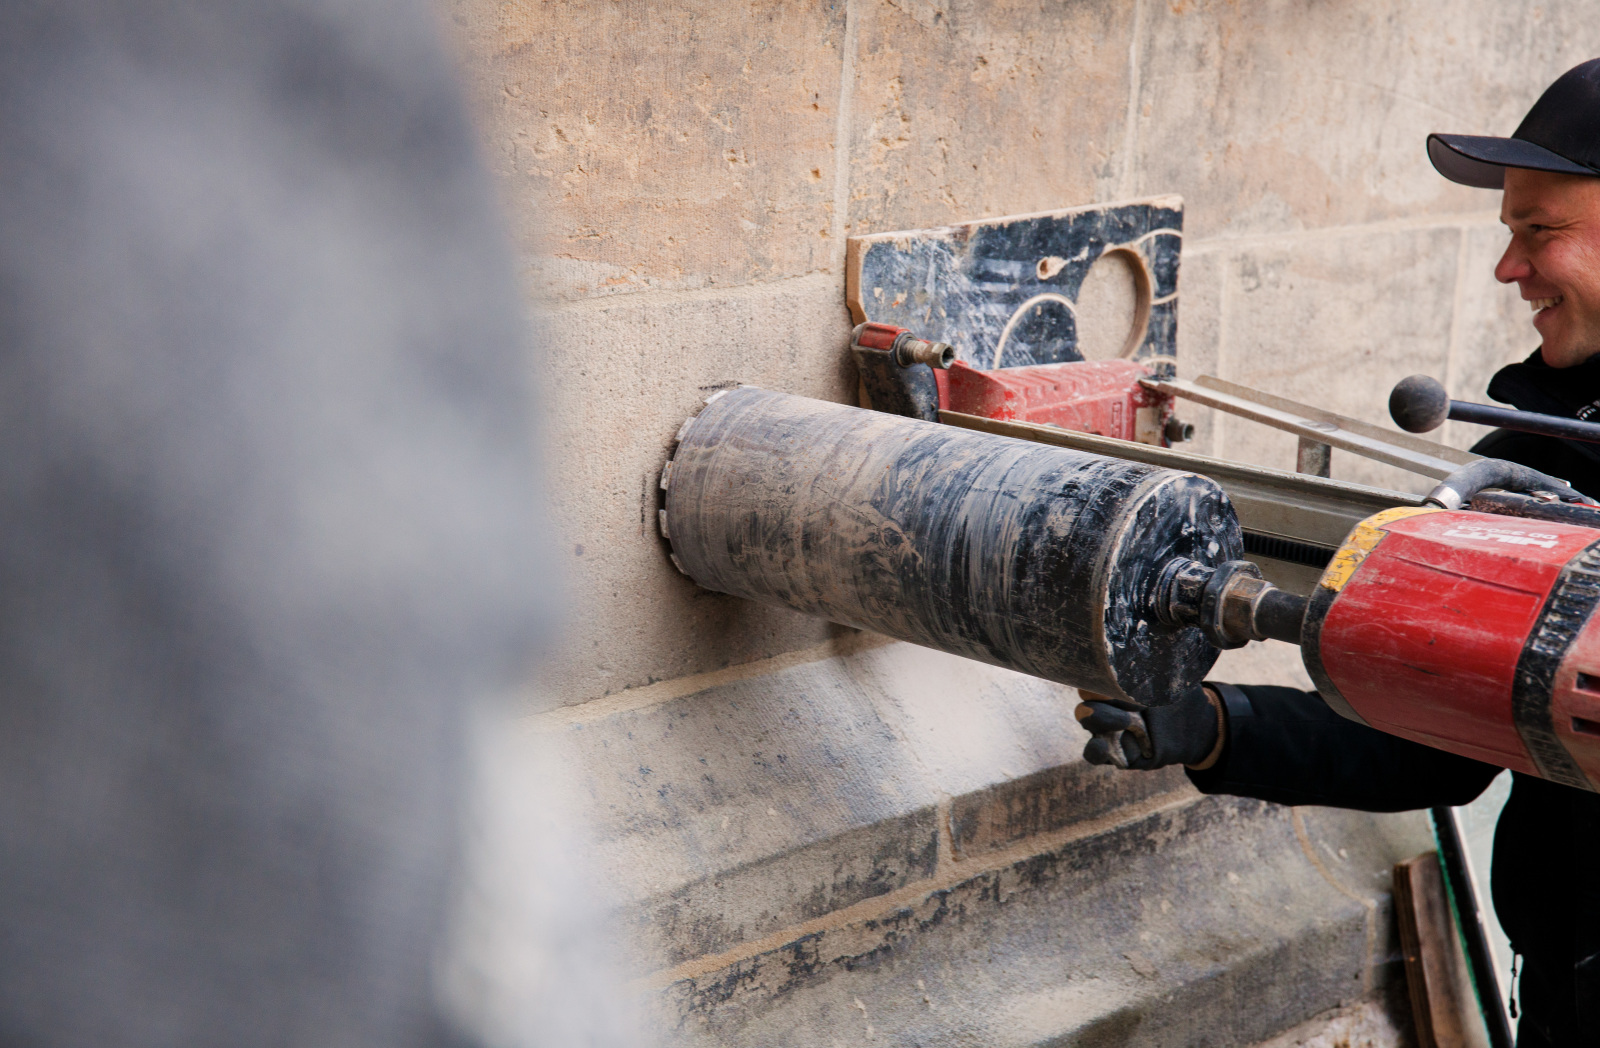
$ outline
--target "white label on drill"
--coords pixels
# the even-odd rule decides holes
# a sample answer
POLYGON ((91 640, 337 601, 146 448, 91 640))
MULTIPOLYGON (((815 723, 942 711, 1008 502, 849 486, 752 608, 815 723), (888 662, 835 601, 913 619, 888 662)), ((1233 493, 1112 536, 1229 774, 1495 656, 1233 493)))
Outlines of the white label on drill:
POLYGON ((1536 546, 1547 549, 1554 548, 1560 536, 1547 532, 1465 525, 1452 527, 1442 532, 1443 537, 1452 537, 1472 540, 1495 541, 1514 545, 1529 546, 1536 546))

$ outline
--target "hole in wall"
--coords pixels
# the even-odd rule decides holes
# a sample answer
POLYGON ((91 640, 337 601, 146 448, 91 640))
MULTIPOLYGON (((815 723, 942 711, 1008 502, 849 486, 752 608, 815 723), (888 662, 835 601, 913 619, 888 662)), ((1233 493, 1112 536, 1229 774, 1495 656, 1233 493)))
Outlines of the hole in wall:
POLYGON ((1151 279, 1147 264, 1135 250, 1124 247, 1114 247, 1105 251, 1089 269, 1078 292, 1076 310, 1078 349, 1085 360, 1104 360, 1132 356, 1142 342, 1148 327, 1151 295, 1151 279))

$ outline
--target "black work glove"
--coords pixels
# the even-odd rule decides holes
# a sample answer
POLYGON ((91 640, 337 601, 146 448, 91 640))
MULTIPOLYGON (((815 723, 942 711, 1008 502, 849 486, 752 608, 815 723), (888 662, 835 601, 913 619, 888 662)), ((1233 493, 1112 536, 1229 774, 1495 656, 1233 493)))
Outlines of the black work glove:
POLYGON ((1075 710, 1076 719, 1095 736, 1085 745, 1084 756, 1089 763, 1145 770, 1176 764, 1205 767, 1213 763, 1221 747, 1221 704, 1202 686, 1198 685, 1174 703, 1137 712, 1125 710, 1089 692, 1080 693, 1087 697, 1075 710))

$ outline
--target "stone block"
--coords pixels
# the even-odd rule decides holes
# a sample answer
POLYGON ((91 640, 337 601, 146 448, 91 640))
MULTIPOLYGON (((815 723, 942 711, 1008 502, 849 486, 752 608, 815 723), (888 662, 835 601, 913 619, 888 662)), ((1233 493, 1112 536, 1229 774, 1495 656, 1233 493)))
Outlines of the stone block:
POLYGON ((1133 803, 1161 794, 1185 791, 1190 787, 1182 768, 1174 766, 1145 774, 1125 774, 1116 769, 1078 761, 1046 769, 953 799, 949 823, 955 859, 961 861, 1013 846, 1023 841, 1093 819, 1133 803))
POLYGON ((824 842, 811 842, 742 866, 713 874, 617 911, 615 920, 627 939, 622 953, 639 963, 638 975, 731 949, 932 877, 937 863, 938 810, 931 805, 909 813, 844 832, 824 842))
POLYGON ((1014 845, 1025 838, 1069 829, 1165 794, 1193 794, 1180 771, 1143 775, 1087 766, 1080 757, 1086 736, 1072 715, 1074 690, 903 643, 874 643, 845 654, 771 669, 695 691, 690 684, 660 702, 633 705, 626 695, 530 718, 539 738, 558 740, 573 781, 584 783, 596 839, 594 865, 609 872, 605 893, 635 942, 629 952, 648 968, 665 968, 726 950, 934 878, 938 869, 1014 845))
MULTIPOLYGON (((1179 379, 1192 379, 1201 375, 1217 375, 1221 366, 1221 342, 1222 292, 1225 258, 1215 250, 1184 251, 1181 262, 1178 285, 1179 305, 1176 337, 1179 379)), ((1212 454, 1216 433, 1214 413, 1207 409, 1180 403, 1175 410, 1179 418, 1195 425, 1195 438, 1181 448, 1200 454, 1212 454)))
POLYGON ((956 797, 1078 760, 1086 737, 1072 714, 1078 700, 1075 689, 997 667, 905 643, 891 643, 843 660, 839 668, 863 694, 870 695, 884 722, 892 727, 931 790, 941 797, 956 797))
MULTIPOLYGON (((683 978, 667 988, 660 1006, 672 1043, 795 1046, 872 1041, 891 1045, 966 1044, 991 1046, 1064 1045, 1250 1044, 1403 979, 1396 952, 1387 949, 1388 898, 1360 875, 1339 877, 1313 851, 1331 829, 1306 827, 1306 815, 1254 802, 1211 798, 1178 802, 1133 821, 960 880, 888 912, 813 932, 779 948, 683 978)), ((1425 846, 1426 832, 1415 817, 1359 815, 1336 831, 1378 843, 1362 856, 1337 837, 1352 865, 1383 865, 1407 849, 1425 846)))
POLYGON ((458 26, 470 84, 533 290, 551 298, 576 298, 627 291, 723 286, 795 276, 827 268, 833 256, 834 142, 841 72, 845 5, 784 2, 732 5, 706 0, 608 3, 457 0, 449 8, 458 26))
POLYGON ((1469 0, 1397 5, 1376 0, 1321 5, 1285 0, 1240 5, 1223 0, 1144 4, 1148 26, 1141 42, 1135 192, 1176 192, 1187 199, 1191 241, 1222 235, 1260 234, 1498 208, 1498 194, 1457 186, 1438 176, 1424 155, 1429 132, 1509 135, 1543 89, 1560 73, 1600 51, 1600 28, 1581 4, 1485 4, 1469 0))
POLYGON ((588 781, 598 866, 614 872, 605 891, 639 941, 633 954, 645 971, 681 962, 895 889, 931 874, 935 860, 937 795, 899 737, 881 717, 874 703, 830 659, 754 677, 638 710, 623 711, 596 721, 561 722, 563 741, 574 773, 588 781))
POLYGON ((853 3, 849 11, 858 22, 849 114, 849 232, 859 234, 918 228, 1122 198, 1122 146, 1130 90, 1128 62, 1136 5, 1105 0, 1060 5, 1018 0, 983 3, 912 0, 906 3, 853 3))
POLYGON ((850 326, 838 284, 829 278, 809 278, 726 292, 628 296, 556 310, 546 318, 543 375, 548 404, 542 441, 548 449, 554 518, 573 602, 560 648, 546 662, 540 695, 571 704, 655 680, 670 679, 815 645, 844 630, 784 609, 769 608, 700 589, 673 568, 658 530, 659 474, 677 430, 716 389, 743 382, 831 400, 853 399, 855 378, 846 358, 850 326))
MULTIPOLYGON (((1224 276, 1222 378, 1398 430, 1388 418, 1388 394, 1394 383, 1412 373, 1444 374, 1450 346, 1460 233, 1455 227, 1355 231, 1275 242, 1263 241, 1229 249, 1224 276)), ((1219 433, 1215 454, 1293 471, 1297 441, 1292 435, 1235 417, 1217 418, 1219 433)), ((1427 478, 1337 450, 1333 454, 1334 477, 1399 490, 1424 491, 1433 485, 1427 478)))
POLYGON ((1331 1010, 1258 1044, 1254 1048, 1370 1048, 1408 1048, 1416 1042, 1409 1014, 1410 1005, 1405 986, 1395 986, 1385 999, 1368 1000, 1331 1010))

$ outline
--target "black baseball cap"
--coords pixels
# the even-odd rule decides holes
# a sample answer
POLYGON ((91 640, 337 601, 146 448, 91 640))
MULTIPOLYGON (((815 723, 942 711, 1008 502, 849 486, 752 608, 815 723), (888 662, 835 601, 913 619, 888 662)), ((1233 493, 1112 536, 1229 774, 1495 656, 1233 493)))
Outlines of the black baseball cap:
POLYGON ((1581 63, 1557 79, 1536 102, 1510 138, 1431 133, 1427 141, 1428 156, 1439 173, 1457 183, 1482 188, 1503 189, 1504 168, 1513 167, 1579 175, 1600 176, 1600 58, 1581 63))

